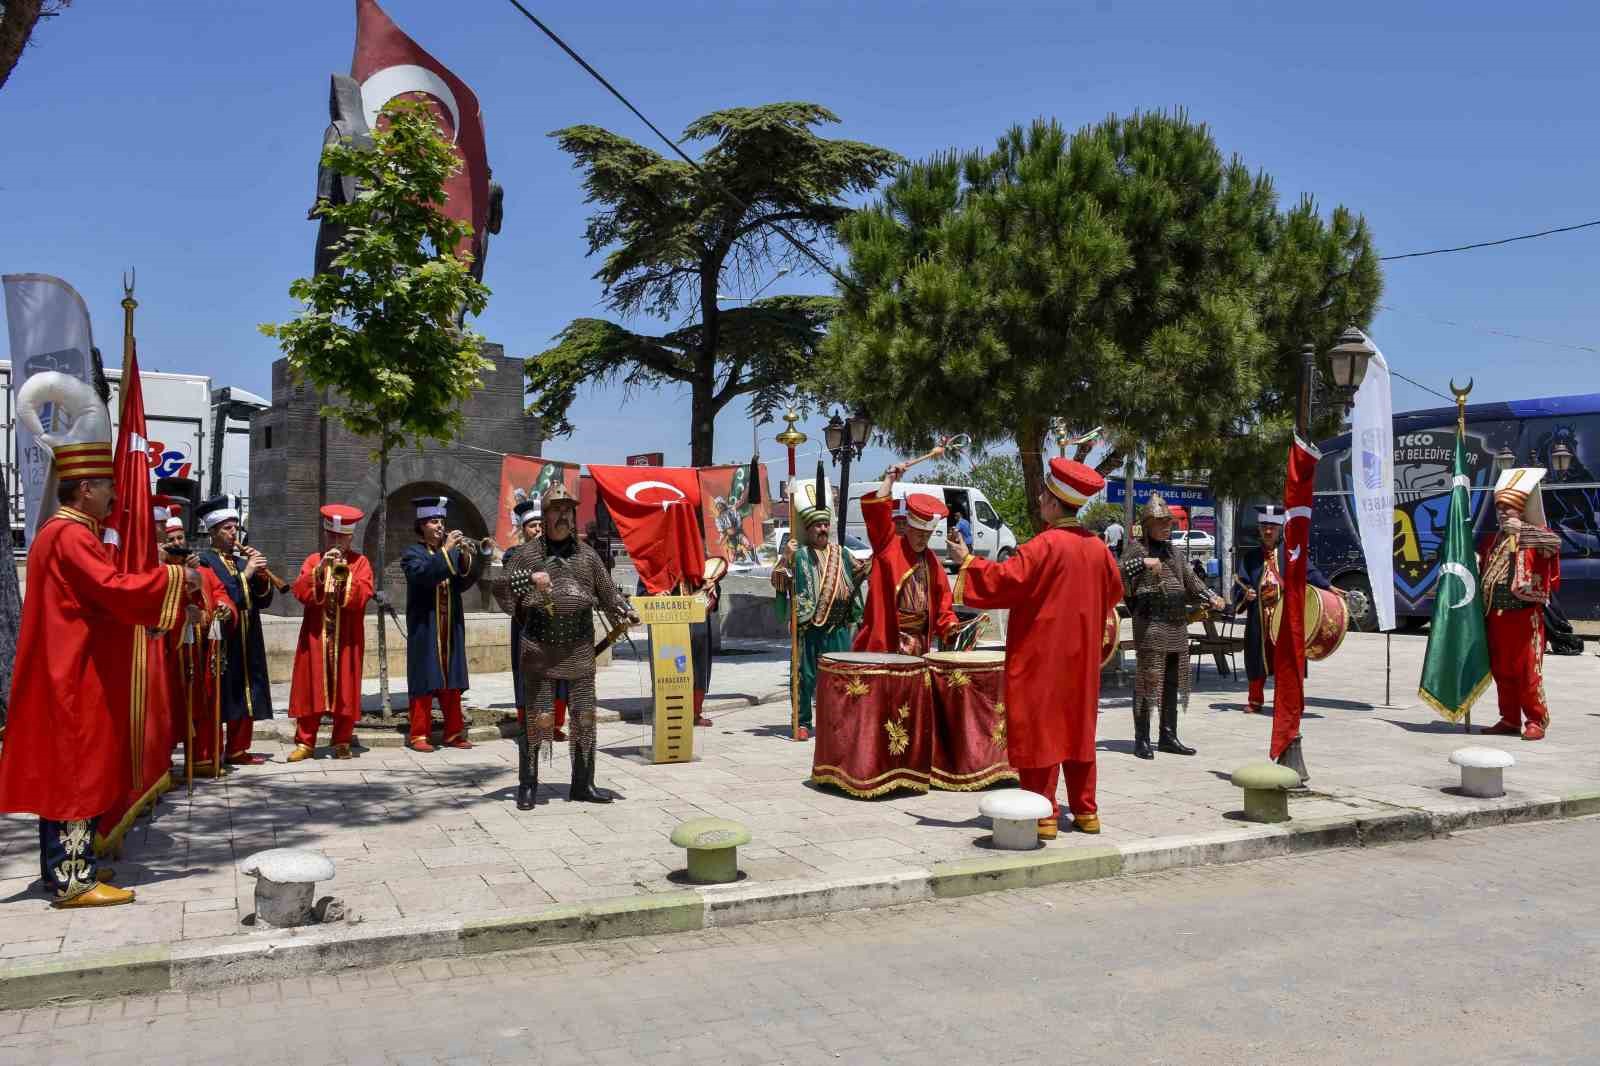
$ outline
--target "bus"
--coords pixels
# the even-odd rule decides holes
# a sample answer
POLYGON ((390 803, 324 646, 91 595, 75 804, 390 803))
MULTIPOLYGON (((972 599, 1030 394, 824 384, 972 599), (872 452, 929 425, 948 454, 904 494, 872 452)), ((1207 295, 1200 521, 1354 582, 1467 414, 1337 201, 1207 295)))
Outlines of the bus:
MULTIPOLYGON (((1548 522, 1561 541, 1561 586, 1554 600, 1580 634, 1600 637, 1600 393, 1467 405, 1465 446, 1474 536, 1494 531, 1496 522, 1492 500, 1497 454, 1507 447, 1516 458, 1512 465, 1546 467, 1542 498, 1548 522), (1568 469, 1558 474, 1547 460, 1555 443, 1564 442, 1574 455, 1568 469)), ((1457 412, 1453 406, 1396 414, 1393 422, 1395 482, 1393 569, 1397 626, 1415 628, 1430 620, 1450 499, 1457 412)), ((1315 499, 1310 546, 1311 561, 1338 587, 1364 594, 1352 598, 1352 626, 1369 631, 1376 628, 1355 510, 1350 433, 1323 442, 1314 484, 1315 499)), ((1236 545, 1258 544, 1252 506, 1241 508, 1236 545)))

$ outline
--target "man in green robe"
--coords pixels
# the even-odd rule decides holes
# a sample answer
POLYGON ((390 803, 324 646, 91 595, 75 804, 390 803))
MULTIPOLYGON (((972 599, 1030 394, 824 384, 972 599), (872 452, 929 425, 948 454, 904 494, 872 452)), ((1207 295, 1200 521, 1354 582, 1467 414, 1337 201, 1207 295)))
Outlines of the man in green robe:
POLYGON ((819 655, 849 651, 863 609, 864 581, 871 564, 859 561, 831 539, 832 511, 825 506, 812 506, 797 509, 804 544, 797 548, 796 535, 787 540, 782 561, 773 569, 772 582, 778 592, 777 608, 785 619, 793 619, 798 628, 795 668, 798 672, 798 740, 808 740, 813 726, 813 709, 819 655))

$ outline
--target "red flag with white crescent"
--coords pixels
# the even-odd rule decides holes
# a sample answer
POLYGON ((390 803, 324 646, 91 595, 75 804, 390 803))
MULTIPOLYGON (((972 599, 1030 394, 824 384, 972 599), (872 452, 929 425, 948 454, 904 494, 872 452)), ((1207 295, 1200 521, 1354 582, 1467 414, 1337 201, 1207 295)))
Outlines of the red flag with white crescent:
POLYGON ((698 515, 701 499, 697 470, 693 468, 608 466, 587 467, 649 594, 671 593, 683 585, 692 590, 698 587, 704 576, 705 548, 698 515))
POLYGON ((104 523, 104 539, 113 547, 120 573, 136 573, 153 569, 158 563, 151 486, 151 469, 145 408, 136 352, 131 349, 125 355, 119 387, 119 420, 114 460, 115 480, 115 505, 104 523))
POLYGON ((1305 646, 1304 614, 1306 594, 1314 477, 1320 451, 1296 436, 1290 448, 1284 500, 1286 520, 1283 536, 1284 566, 1280 608, 1282 615, 1275 641, 1275 682, 1273 727, 1270 755, 1275 760, 1300 734, 1300 723, 1304 708, 1305 646))
POLYGON ((377 129, 377 114, 386 103, 397 98, 421 99, 431 108, 444 136, 451 141, 464 166, 446 182, 443 214, 473 226, 469 246, 475 259, 482 260, 490 200, 490 179, 481 111, 476 95, 463 81, 398 28, 374 0, 357 0, 357 32, 351 75, 359 85, 368 128, 377 129))

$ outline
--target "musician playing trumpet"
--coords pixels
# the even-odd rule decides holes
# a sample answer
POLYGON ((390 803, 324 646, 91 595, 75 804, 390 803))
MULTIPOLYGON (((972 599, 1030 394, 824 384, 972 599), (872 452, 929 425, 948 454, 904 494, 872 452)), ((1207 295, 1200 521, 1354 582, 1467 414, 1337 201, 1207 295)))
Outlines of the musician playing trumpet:
POLYGON ((432 705, 436 696, 444 715, 443 745, 463 749, 471 748, 462 708, 462 694, 469 687, 462 594, 478 582, 487 559, 477 544, 457 530, 447 530, 448 497, 433 496, 413 499, 416 510, 414 526, 419 539, 400 556, 407 583, 407 676, 410 713, 409 747, 421 753, 435 750, 430 741, 432 705))
MULTIPOLYGON (((223 622, 225 648, 221 676, 221 718, 225 724, 224 761, 231 765, 256 765, 266 760, 250 753, 254 721, 271 719, 273 711, 260 612, 273 602, 273 586, 267 574, 268 560, 257 550, 240 545, 240 503, 237 495, 226 494, 208 499, 195 510, 209 537, 210 545, 199 553, 200 566, 210 570, 220 580, 231 608, 223 622)), ((204 767, 214 773, 218 769, 211 764, 210 730, 197 730, 196 773, 204 767)))
POLYGON ((364 613, 374 591, 374 575, 368 558, 352 550, 353 531, 364 515, 358 508, 332 503, 321 509, 324 551, 307 556, 293 585, 293 593, 305 608, 296 650, 288 713, 296 719, 296 746, 287 761, 297 762, 313 756, 321 718, 331 717, 334 759, 352 759, 351 745, 355 726, 361 714, 361 685, 364 649, 364 613))

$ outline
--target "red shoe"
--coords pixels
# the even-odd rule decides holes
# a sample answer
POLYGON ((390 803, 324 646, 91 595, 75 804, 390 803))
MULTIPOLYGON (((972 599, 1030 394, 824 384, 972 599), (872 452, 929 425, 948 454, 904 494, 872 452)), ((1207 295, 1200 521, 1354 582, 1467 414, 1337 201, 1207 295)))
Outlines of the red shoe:
POLYGON ((235 765, 252 766, 264 764, 268 760, 264 757, 257 756, 247 751, 239 754, 227 756, 224 762, 229 765, 235 765))
POLYGON ((1544 739, 1546 731, 1545 725, 1537 722, 1529 722, 1522 733, 1522 739, 1526 741, 1535 741, 1544 739))
POLYGON ((795 739, 798 741, 808 741, 811 735, 807 727, 801 726, 799 728, 795 739))
POLYGON ((421 753, 430 753, 436 750, 429 742, 427 738, 418 737, 411 740, 408 745, 411 750, 421 753))
POLYGON ((713 724, 711 719, 702 714, 697 713, 694 722, 695 726, 700 727, 708 727, 713 724))
POLYGON ((1517 724, 1501 720, 1492 726, 1483 728, 1480 734, 1485 735, 1518 736, 1521 732, 1517 724))
POLYGON ((1264 705, 1256 704, 1246 704, 1243 714, 1264 714, 1264 705))
POLYGON ((474 745, 470 742, 464 734, 445 742, 446 746, 456 749, 464 750, 473 748, 474 745))
POLYGON ((560 728, 556 728, 553 733, 553 740, 560 742, 564 742, 568 740, 568 736, 564 730, 560 728))

